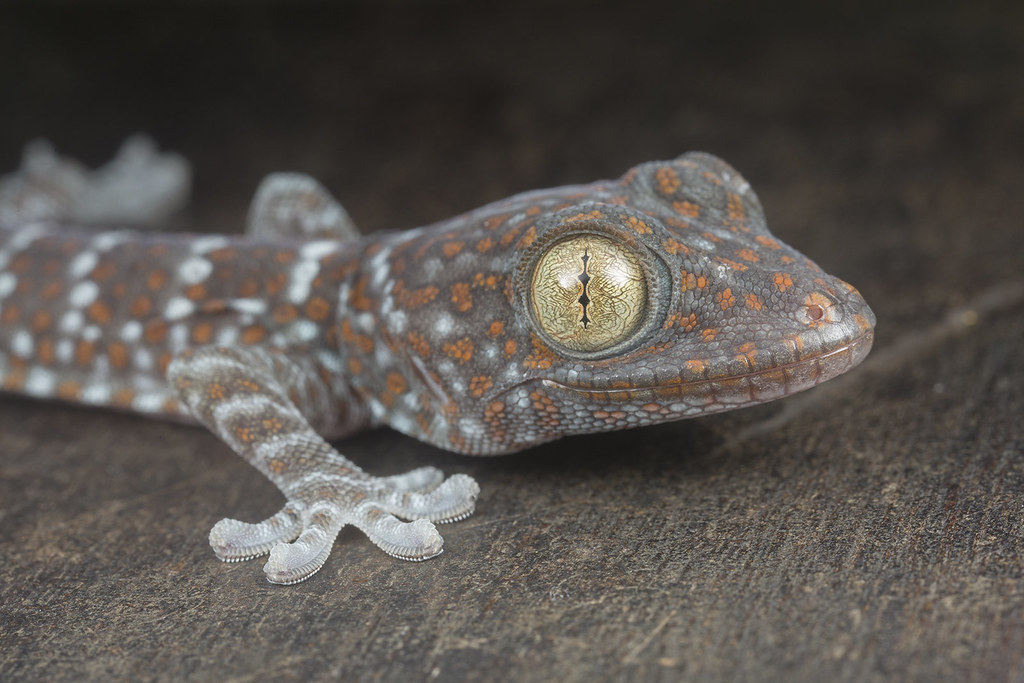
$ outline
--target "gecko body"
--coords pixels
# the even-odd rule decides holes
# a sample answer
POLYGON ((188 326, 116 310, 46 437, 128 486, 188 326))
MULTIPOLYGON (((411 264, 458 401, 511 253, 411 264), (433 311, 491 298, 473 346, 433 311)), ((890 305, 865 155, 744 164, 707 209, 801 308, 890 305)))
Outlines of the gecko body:
POLYGON ((875 319, 859 293, 768 233, 761 205, 747 182, 721 159, 698 153, 637 166, 617 180, 524 193, 434 225, 408 231, 359 235, 344 209, 310 178, 294 174, 272 175, 256 193, 246 235, 186 235, 88 228, 82 224, 131 222, 168 213, 184 199, 188 171, 181 161, 134 140, 110 165, 91 174, 41 148, 29 152, 22 170, 0 183, 0 390, 202 423, 275 483, 288 501, 280 512, 257 525, 224 519, 211 530, 210 542, 219 558, 232 561, 271 553, 264 571, 276 584, 302 581, 323 566, 339 529, 352 523, 393 556, 419 561, 440 553, 443 543, 433 523, 458 520, 472 513, 479 488, 471 478, 424 468, 393 477, 372 477, 325 441, 384 424, 435 446, 472 455, 505 454, 569 435, 619 429, 702 415, 772 400, 813 386, 855 366, 870 350, 875 319))

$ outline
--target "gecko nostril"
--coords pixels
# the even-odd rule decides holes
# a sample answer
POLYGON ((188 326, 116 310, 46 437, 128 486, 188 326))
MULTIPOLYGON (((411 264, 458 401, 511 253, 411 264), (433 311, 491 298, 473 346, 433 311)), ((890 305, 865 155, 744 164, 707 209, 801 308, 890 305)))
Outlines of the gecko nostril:
POLYGON ((809 320, 813 322, 816 322, 820 320, 824 317, 824 310, 818 304, 812 304, 806 307, 806 315, 809 320))

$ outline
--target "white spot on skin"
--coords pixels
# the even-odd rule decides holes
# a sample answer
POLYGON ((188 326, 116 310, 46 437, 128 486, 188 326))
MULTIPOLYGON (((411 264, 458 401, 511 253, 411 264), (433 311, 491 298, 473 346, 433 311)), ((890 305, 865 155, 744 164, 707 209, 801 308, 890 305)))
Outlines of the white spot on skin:
POLYGON ((38 367, 34 367, 29 370, 27 375, 24 389, 27 394, 39 396, 45 396, 52 395, 56 386, 57 382, 56 376, 48 370, 38 367))
POLYGON ((375 287, 379 287, 390 272, 389 263, 389 258, 391 254, 391 249, 382 249, 378 253, 373 256, 369 264, 370 270, 373 274, 371 284, 375 287))
POLYGON ((186 298, 180 297, 175 297, 168 302, 163 316, 168 320, 179 320, 192 314, 194 310, 194 304, 186 298))
POLYGON ((239 335, 240 326, 230 325, 224 327, 217 332, 216 337, 216 344, 224 346, 229 346, 236 343, 239 335))
POLYGON ((238 312, 245 313, 252 315, 261 315, 265 313, 267 309, 266 303, 262 300, 256 299, 240 298, 227 301, 227 307, 238 312))
POLYGON ((62 363, 70 363, 72 359, 74 346, 70 339, 63 338, 57 343, 55 351, 56 358, 62 363))
POLYGON ((188 345, 189 329, 187 325, 183 324, 178 324, 171 327, 168 333, 168 337, 171 348, 175 348, 179 349, 184 348, 188 345))
POLYGON ((97 404, 101 405, 108 403, 111 397, 111 392, 108 384, 96 382, 87 384, 83 389, 81 395, 81 399, 84 403, 97 404))
POLYGON ((387 315, 386 319, 392 331, 397 334, 401 334, 404 333, 407 327, 407 316, 405 312, 401 310, 396 310, 387 315))
POLYGON ((76 280, 85 276, 94 269, 98 261, 98 256, 96 252, 92 251, 87 251, 79 254, 72 259, 68 266, 68 274, 76 280))
POLYGON ((141 412, 151 413, 160 411, 166 398, 164 395, 153 393, 137 395, 132 402, 132 408, 141 412))
POLYGON ((441 272, 443 268, 443 265, 440 259, 436 258, 431 258, 423 263, 424 274, 429 278, 434 280, 441 272))
POLYGON ((194 254, 202 254, 228 246, 230 241, 227 237, 220 235, 209 235, 211 236, 197 237, 190 243, 190 251, 194 254))
POLYGON ((24 330, 19 330, 12 335, 11 340, 11 349, 17 355, 23 358, 28 358, 33 355, 34 347, 34 342, 31 334, 24 330))
POLYGON ((302 342, 307 342, 316 338, 318 334, 319 329, 317 325, 311 321, 304 320, 296 322, 289 326, 288 335, 290 339, 302 342))
POLYGON ((136 341, 141 338, 143 330, 142 324, 138 321, 133 320, 124 325, 121 331, 121 337, 123 341, 131 343, 136 341))
POLYGON ((81 335, 84 340, 92 342, 98 340, 101 336, 101 331, 99 327, 95 325, 89 325, 83 329, 81 335))
POLYGON ((2 299, 10 294, 15 288, 17 284, 17 278, 11 273, 5 272, 0 274, 0 299, 2 299))
POLYGON ((452 332, 453 326, 453 321, 450 315, 440 313, 434 323, 434 330, 436 334, 443 337, 448 335, 452 332))
POLYGON ((83 281, 76 285, 71 291, 68 296, 68 300, 71 306, 78 308, 83 308, 93 303, 96 299, 99 293, 99 286, 94 281, 83 281))
POLYGON ((209 276, 213 269, 212 263, 206 259, 198 256, 194 256, 181 263, 178 270, 178 274, 182 282, 186 284, 195 284, 203 281, 209 276))
POLYGON ((303 246, 300 251, 300 255, 303 259, 314 260, 319 260, 337 251, 339 247, 338 242, 331 240, 321 240, 308 243, 303 246))
POLYGON ((303 260, 298 263, 293 269, 291 275, 291 282, 289 286, 289 298, 292 303, 297 304, 305 303, 309 299, 311 283, 318 273, 320 268, 319 263, 315 261, 303 260))
POLYGON ((153 365, 153 360, 152 353, 146 349, 142 348, 138 348, 133 352, 134 363, 137 369, 144 371, 152 370, 153 365))
POLYGON ((68 312, 61 318, 60 327, 61 331, 70 334, 77 333, 82 327, 84 323, 84 316, 81 311, 73 310, 68 312))
POLYGON ((127 231, 115 231, 111 232, 107 232, 96 235, 92 241, 91 246, 98 251, 106 251, 123 242, 131 234, 127 231))

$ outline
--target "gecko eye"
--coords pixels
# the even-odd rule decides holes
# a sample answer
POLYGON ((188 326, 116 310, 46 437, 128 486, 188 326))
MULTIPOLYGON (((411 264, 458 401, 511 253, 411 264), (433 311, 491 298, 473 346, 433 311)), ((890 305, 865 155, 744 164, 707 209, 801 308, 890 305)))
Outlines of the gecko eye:
POLYGON ((643 267, 634 254, 611 239, 591 234, 577 234, 553 245, 537 261, 530 284, 530 301, 534 316, 545 333, 564 347, 576 352, 589 353, 604 350, 628 340, 644 319, 648 304, 647 284, 643 267))

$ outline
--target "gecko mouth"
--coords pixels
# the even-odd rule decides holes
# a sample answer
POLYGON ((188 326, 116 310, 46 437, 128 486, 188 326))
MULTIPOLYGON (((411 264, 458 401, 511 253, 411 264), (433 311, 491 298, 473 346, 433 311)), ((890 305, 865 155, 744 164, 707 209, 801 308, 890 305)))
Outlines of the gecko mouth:
POLYGON ((690 371, 690 378, 681 372, 677 378, 642 386, 627 386, 607 388, 592 388, 570 385, 548 379, 540 380, 544 387, 557 391, 567 392, 590 401, 615 403, 648 400, 661 407, 673 401, 681 401, 692 407, 703 406, 702 412, 713 412, 776 399, 805 390, 844 373, 856 366, 866 357, 873 343, 873 329, 867 329, 856 337, 842 345, 801 358, 768 363, 761 368, 747 356, 730 361, 747 365, 746 371, 724 373, 721 377, 710 376, 707 367, 701 368, 699 377, 697 371, 690 371))

